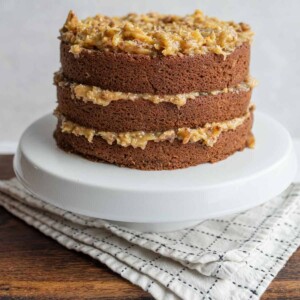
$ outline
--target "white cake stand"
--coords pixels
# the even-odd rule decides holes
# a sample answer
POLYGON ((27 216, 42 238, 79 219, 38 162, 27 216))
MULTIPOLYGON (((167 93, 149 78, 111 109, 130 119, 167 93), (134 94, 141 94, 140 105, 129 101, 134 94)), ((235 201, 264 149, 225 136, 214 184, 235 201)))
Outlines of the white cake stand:
POLYGON ((72 154, 68 154, 57 148, 52 136, 56 125, 56 118, 51 115, 46 116, 33 123, 23 134, 14 161, 14 169, 18 178, 28 190, 43 200, 54 205, 69 211, 88 216, 109 220, 126 227, 143 231, 169 231, 190 226, 206 218, 216 217, 244 210, 258 205, 272 198, 287 188, 294 178, 297 167, 296 157, 290 135, 278 122, 261 113, 256 112, 255 117, 254 133, 256 137, 256 148, 252 150, 247 149, 234 155, 223 161, 215 164, 206 164, 179 170, 169 171, 142 171, 114 166, 109 164, 92 162, 72 154))

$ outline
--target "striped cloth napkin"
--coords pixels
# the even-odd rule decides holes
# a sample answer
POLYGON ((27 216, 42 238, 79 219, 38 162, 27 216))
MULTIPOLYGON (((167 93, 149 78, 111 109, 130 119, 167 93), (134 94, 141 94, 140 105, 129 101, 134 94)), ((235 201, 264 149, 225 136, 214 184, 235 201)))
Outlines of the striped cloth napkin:
POLYGON ((114 271, 151 294, 156 299, 211 299, 258 299, 288 259, 300 244, 300 184, 293 184, 281 195, 262 205, 244 212, 220 218, 206 220, 193 227, 173 232, 163 233, 141 233, 114 225, 108 222, 75 214, 53 206, 36 198, 26 191, 16 179, 8 181, 0 181, 0 204, 13 214, 52 238, 67 248, 84 253, 105 264, 114 271))

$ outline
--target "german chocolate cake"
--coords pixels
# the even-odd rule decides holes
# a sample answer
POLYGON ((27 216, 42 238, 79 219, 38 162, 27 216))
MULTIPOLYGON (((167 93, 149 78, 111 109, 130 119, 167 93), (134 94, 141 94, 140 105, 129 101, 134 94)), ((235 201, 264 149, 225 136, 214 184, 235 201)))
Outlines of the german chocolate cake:
POLYGON ((255 83, 249 74, 250 45, 253 34, 249 26, 243 23, 225 22, 205 15, 198 10, 192 14, 183 17, 153 13, 139 15, 134 13, 123 17, 110 17, 99 15, 80 20, 71 11, 60 33, 61 44, 60 49, 61 70, 55 74, 58 105, 55 113, 58 118, 58 124, 54 136, 59 147, 65 151, 75 153, 92 160, 111 163, 121 166, 145 170, 178 169, 209 162, 217 162, 244 148, 253 146, 253 138, 251 132, 253 117, 253 107, 250 103, 251 93, 255 83))

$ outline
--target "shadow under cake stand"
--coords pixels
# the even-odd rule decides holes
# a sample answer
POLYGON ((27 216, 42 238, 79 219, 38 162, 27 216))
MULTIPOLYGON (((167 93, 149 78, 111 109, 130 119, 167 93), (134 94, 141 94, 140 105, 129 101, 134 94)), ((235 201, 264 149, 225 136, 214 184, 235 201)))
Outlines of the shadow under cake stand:
POLYGON ((289 186, 295 177, 297 166, 296 157, 290 135, 284 127, 276 121, 264 114, 256 112, 253 132, 256 138, 256 146, 254 150, 247 149, 237 153, 225 160, 214 164, 205 164, 178 170, 166 171, 144 171, 126 168, 121 168, 114 165, 103 163, 95 163, 75 155, 66 153, 58 148, 52 136, 57 122, 56 118, 50 114, 39 119, 26 129, 21 138, 14 160, 14 170, 19 181, 32 193, 44 201, 66 210, 86 216, 103 219, 122 226, 141 231, 171 231, 191 226, 204 219, 214 218, 248 209, 263 203, 276 196, 289 186))

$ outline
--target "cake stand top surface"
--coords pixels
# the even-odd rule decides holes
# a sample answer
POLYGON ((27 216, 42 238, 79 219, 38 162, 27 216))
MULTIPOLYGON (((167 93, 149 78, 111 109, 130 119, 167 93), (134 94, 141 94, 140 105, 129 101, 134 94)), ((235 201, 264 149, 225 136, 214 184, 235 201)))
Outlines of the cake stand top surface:
POLYGON ((15 159, 14 165, 17 176, 29 190, 44 200, 57 206, 77 213, 116 221, 137 222, 171 222, 197 220, 210 217, 214 217, 248 208, 259 204, 273 197, 285 189, 290 183, 295 175, 297 166, 291 138, 285 128, 276 121, 258 111, 255 116, 254 129, 254 134, 256 138, 256 146, 254 150, 247 149, 237 153, 223 161, 213 164, 205 164, 184 169, 168 171, 144 171, 120 167, 104 163, 96 163, 58 149, 52 136, 56 125, 56 118, 50 115, 41 118, 28 127, 22 136, 15 159))

